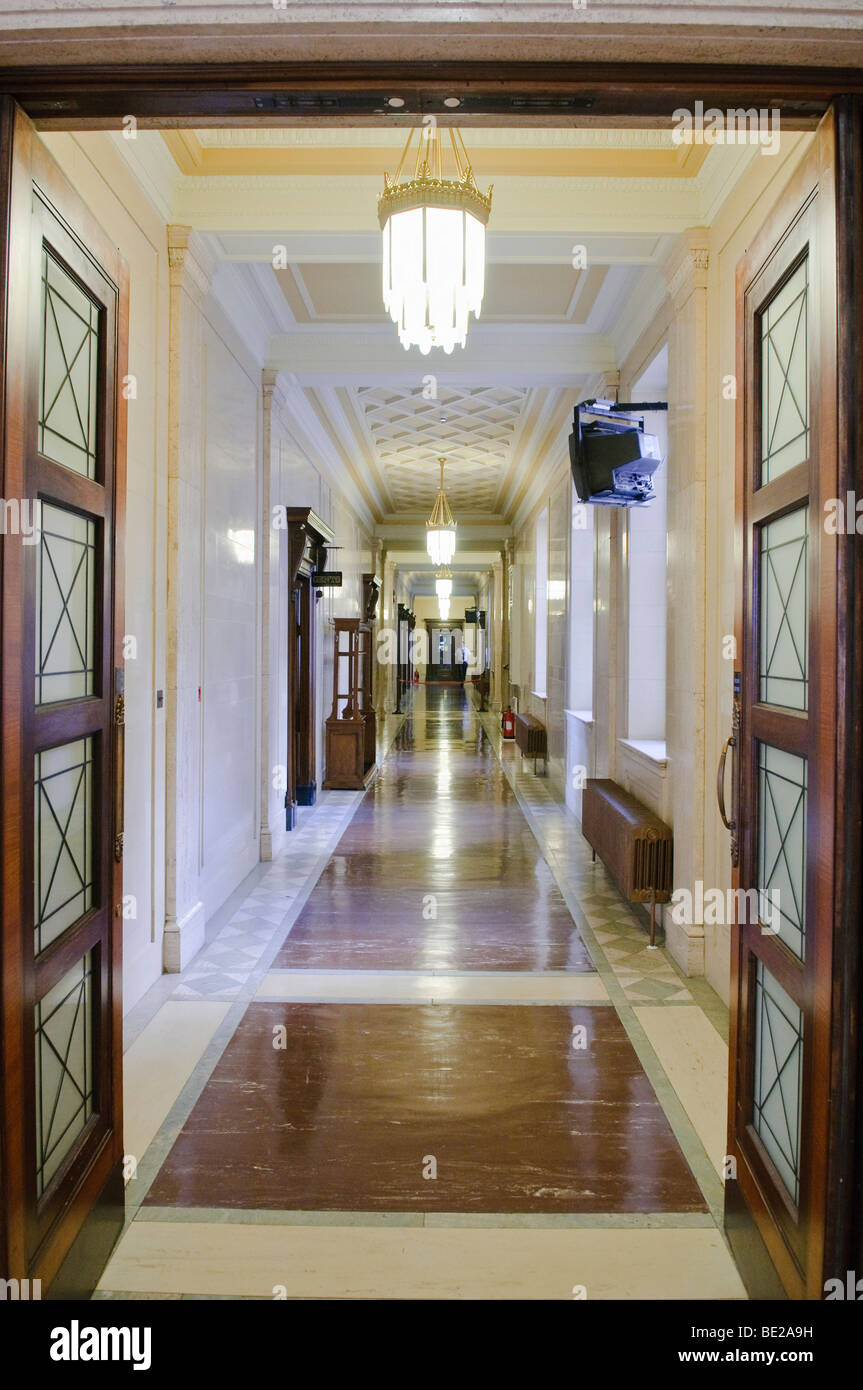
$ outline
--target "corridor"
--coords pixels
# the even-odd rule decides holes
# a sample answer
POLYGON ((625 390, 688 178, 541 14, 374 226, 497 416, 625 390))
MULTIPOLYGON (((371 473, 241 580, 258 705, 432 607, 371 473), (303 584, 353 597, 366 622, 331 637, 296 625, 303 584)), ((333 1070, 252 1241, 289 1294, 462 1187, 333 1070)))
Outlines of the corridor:
POLYGON ((723 1131, 710 1106, 723 1098, 725 1050, 704 989, 705 1012, 665 952, 647 953, 644 934, 556 802, 549 798, 461 685, 417 686, 407 714, 386 721, 381 771, 366 794, 325 793, 276 863, 253 875, 219 917, 204 953, 167 993, 163 980, 132 1014, 126 1070, 131 1082, 127 1129, 141 1138, 128 1225, 95 1297, 436 1297, 573 1298, 576 1285, 592 1298, 653 1297, 741 1298, 745 1296, 717 1224, 723 1131), (186 1074, 158 1067, 180 1036, 188 1043, 186 1074), (681 1042, 687 1046, 686 1075, 674 1073, 681 1042))
MULTIPOLYGON (((797 1360, 725 1304, 858 1302, 863 1295, 863 1072, 861 624, 860 228, 863 223, 863 11, 632 7, 575 4, 273 5, 44 0, 0 15, 2 495, 0 585, 0 1299, 84 1304, 131 1343, 137 1314, 90 1301, 187 1300, 272 1300, 651 1301, 613 1351, 637 1369, 690 1357, 715 1316, 728 1360, 797 1360)), ((77 1318, 55 1360, 79 1358, 77 1318)))

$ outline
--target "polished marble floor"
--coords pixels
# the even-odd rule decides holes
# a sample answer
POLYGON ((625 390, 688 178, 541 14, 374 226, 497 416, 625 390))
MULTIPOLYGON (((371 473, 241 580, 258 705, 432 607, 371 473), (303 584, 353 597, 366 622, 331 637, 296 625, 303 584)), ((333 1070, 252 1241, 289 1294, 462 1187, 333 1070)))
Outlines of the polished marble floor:
POLYGON ((276 959, 276 968, 424 970, 594 970, 588 951, 485 734, 460 686, 425 687, 415 695, 416 711, 405 722, 376 781, 352 819, 305 908, 276 959))
POLYGON ((591 1297, 744 1297, 720 1229, 725 1050, 721 1004, 703 982, 685 981, 664 951, 646 953, 643 929, 584 848, 578 828, 547 782, 521 767, 490 716, 480 716, 459 687, 416 691, 408 718, 384 722, 380 774, 367 794, 332 793, 322 799, 275 863, 261 868, 218 918, 206 949, 167 994, 164 983, 132 1015, 127 1063, 127 1150, 135 1138, 137 1170, 127 1192, 131 1219, 96 1297, 273 1297, 277 1285, 293 1297, 572 1297, 572 1283, 586 1283, 591 1297), (177 1039, 179 1066, 152 1071, 177 1039), (680 1280, 679 1259, 686 1248, 692 1277, 680 1280))

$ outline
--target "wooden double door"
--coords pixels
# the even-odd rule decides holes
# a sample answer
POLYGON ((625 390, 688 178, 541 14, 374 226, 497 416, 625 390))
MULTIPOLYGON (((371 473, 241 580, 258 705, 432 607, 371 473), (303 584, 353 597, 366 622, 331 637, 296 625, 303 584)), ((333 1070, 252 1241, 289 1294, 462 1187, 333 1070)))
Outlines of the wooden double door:
POLYGON ((861 558, 863 536, 847 525, 849 496, 862 496, 860 447, 861 131, 859 103, 849 98, 825 116, 801 165, 737 269, 737 510, 738 598, 733 726, 727 743, 733 759, 730 823, 734 886, 750 893, 746 909, 740 893, 732 945, 729 1142, 726 1164, 726 1223, 745 1278, 754 1297, 821 1299, 830 1280, 860 1266, 857 1032, 860 1000, 861 646, 861 558))
POLYGON ((426 680, 437 682, 462 682, 462 667, 461 658, 463 642, 463 635, 461 629, 452 629, 441 624, 440 620, 426 619, 427 628, 429 659, 426 680))
POLYGON ((8 217, 5 223, 3 485, 6 521, 2 545, 2 864, 0 1038, 2 1053, 0 1213, 3 1275, 64 1296, 85 1296, 120 1229, 123 1215, 121 985, 124 727, 122 541, 124 484, 127 275, 122 258, 57 169, 27 119, 8 102, 2 110, 2 183, 8 217))

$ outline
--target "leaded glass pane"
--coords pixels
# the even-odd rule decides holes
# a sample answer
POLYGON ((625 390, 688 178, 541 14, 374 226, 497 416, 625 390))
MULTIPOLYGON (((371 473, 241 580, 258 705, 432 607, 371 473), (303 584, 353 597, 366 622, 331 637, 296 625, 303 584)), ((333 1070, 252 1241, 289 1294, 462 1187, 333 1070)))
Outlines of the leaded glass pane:
POLYGON ((42 507, 41 535, 37 553, 36 668, 36 705, 91 695, 94 690, 94 652, 96 573, 95 523, 79 514, 45 503, 42 507))
POLYGON ((758 885, 759 893, 769 893, 772 907, 772 927, 778 925, 780 938, 801 960, 805 954, 806 823, 807 819, 807 764, 805 759, 760 742, 758 778, 759 798, 758 885))
POLYGON ((94 478, 96 471, 99 332, 99 306, 89 298, 47 249, 43 247, 38 442, 39 453, 87 477, 94 478))
POLYGON ((803 1014, 760 960, 756 970, 754 1090, 753 1095, 753 1126, 795 1204, 799 1202, 803 1027, 803 1014))
POLYGON ((762 527, 760 532, 761 552, 760 585, 760 698, 764 702, 801 710, 808 709, 808 597, 807 574, 808 544, 808 508, 800 508, 762 527))
POLYGON ((94 1041, 92 975, 92 953, 88 953, 35 1005, 37 1194, 41 1196, 75 1143, 94 1110, 94 1041))
POLYGON ((34 892, 36 953, 42 951, 91 907, 93 902, 93 738, 87 737, 36 754, 34 802, 35 874, 34 892))
POLYGON ((808 279, 808 259, 806 257, 761 312, 761 484, 766 483, 806 460, 809 453, 808 279))

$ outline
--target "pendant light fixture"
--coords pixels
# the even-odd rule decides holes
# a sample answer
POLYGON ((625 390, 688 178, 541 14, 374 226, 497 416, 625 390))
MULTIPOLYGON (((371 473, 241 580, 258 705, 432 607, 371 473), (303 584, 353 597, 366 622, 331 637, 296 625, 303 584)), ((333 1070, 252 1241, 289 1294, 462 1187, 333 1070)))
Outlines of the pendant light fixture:
POLYGON ((410 132, 392 182, 386 173, 384 190, 378 198, 378 214, 383 240, 383 299, 405 349, 416 345, 424 355, 435 345, 450 353, 456 344, 464 347, 470 312, 479 317, 484 291, 485 229, 490 215, 492 188, 484 195, 478 190, 461 133, 452 127, 448 130, 454 163, 454 177, 443 177, 442 141, 433 117, 431 124, 410 132), (400 180, 414 135, 418 141, 413 177, 400 180))
POLYGON ((453 580, 452 573, 448 566, 444 565, 437 572, 435 582, 436 593, 439 599, 448 599, 452 596, 453 580))
POLYGON ((439 616, 442 621, 448 621, 450 614, 450 608, 451 600, 448 598, 439 598, 439 616))
POLYGON ((456 526, 444 488, 444 472, 445 458, 440 458, 441 485, 433 509, 427 521, 427 549, 432 562, 437 566, 448 566, 454 555, 456 546, 456 526))

